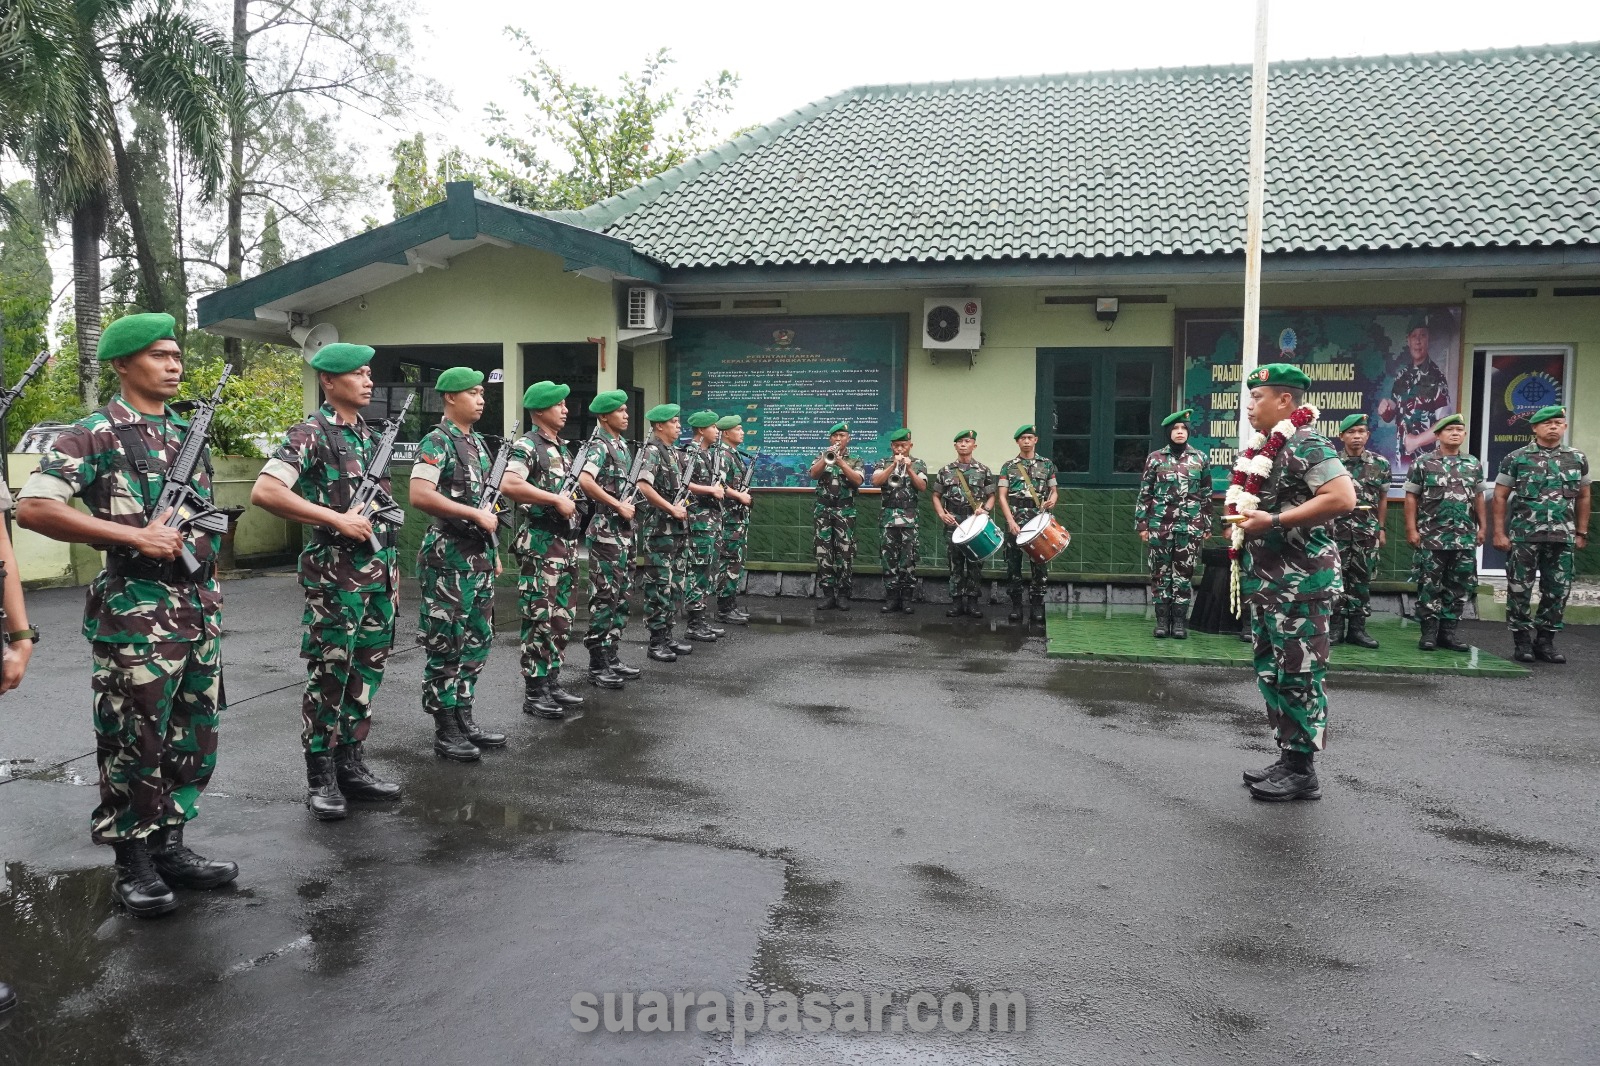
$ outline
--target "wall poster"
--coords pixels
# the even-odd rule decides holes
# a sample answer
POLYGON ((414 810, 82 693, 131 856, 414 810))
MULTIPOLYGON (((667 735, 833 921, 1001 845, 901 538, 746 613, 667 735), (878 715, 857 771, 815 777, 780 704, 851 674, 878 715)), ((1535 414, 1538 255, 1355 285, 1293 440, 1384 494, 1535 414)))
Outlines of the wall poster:
POLYGON ((685 416, 704 407, 746 419, 745 451, 757 456, 753 485, 759 488, 811 488, 808 469, 813 458, 828 445, 828 429, 840 420, 851 424, 851 452, 873 463, 889 455, 886 434, 904 424, 908 319, 905 315, 868 316, 781 316, 677 318, 668 348, 668 386, 671 401, 681 405, 685 416))

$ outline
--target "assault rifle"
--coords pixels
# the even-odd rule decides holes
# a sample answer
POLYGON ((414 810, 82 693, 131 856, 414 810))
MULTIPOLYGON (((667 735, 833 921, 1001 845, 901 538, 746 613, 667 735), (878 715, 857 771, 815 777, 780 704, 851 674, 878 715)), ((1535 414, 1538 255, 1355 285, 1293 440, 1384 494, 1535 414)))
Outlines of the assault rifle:
MULTIPOLYGON (((392 525, 404 524, 405 513, 382 486, 382 481, 387 475, 400 427, 417 394, 410 392, 398 416, 386 421, 378 446, 352 495, 351 510, 373 523, 380 521, 392 525)), ((368 546, 375 554, 384 548, 374 528, 367 541, 368 546)))
MULTIPOLYGON (((647 442, 641 444, 637 450, 623 486, 620 501, 637 507, 640 493, 638 488, 639 478, 643 470, 647 446, 647 442)), ((632 521, 622 522, 619 517, 619 525, 624 529, 632 529, 632 521)))
POLYGON ((739 449, 733 449, 735 455, 748 461, 741 464, 740 481, 736 489, 741 492, 748 492, 753 476, 755 457, 739 449))
POLYGON ((685 507, 691 493, 689 480, 693 467, 693 458, 687 445, 677 449, 682 458, 679 464, 679 481, 678 490, 672 502, 675 507, 685 507))
MULTIPOLYGON (((186 533, 192 529, 218 535, 227 533, 230 524, 228 516, 202 497, 191 484, 204 452, 211 422, 221 401, 225 385, 232 372, 232 364, 226 364, 211 400, 198 403, 176 458, 166 472, 161 492, 147 515, 147 521, 166 514, 163 525, 186 533)), ((185 543, 179 552, 182 565, 191 577, 198 576, 203 568, 185 543)), ((148 467, 143 455, 130 455, 129 459, 143 475, 148 467)))
MULTIPOLYGON (((502 483, 508 466, 513 444, 512 440, 504 440, 498 450, 485 482, 478 506, 487 509, 499 519, 502 515, 503 497, 502 483)), ((498 532, 483 533, 480 527, 474 526, 486 540, 492 552, 498 552, 498 532)))
POLYGON ((38 375, 50 358, 50 353, 47 349, 40 352, 33 362, 22 374, 15 385, 10 388, 0 392, 0 419, 3 419, 34 377, 38 375))

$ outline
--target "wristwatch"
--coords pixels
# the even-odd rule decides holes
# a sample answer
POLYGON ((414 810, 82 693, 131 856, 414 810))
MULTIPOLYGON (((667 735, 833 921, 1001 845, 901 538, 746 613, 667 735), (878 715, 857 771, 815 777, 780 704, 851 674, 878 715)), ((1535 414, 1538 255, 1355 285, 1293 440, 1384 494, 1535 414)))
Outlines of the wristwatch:
POLYGON ((1271 525, 1273 529, 1282 529, 1281 515, 1276 513, 1272 516, 1271 525))
POLYGON ((6 632, 6 639, 8 643, 13 643, 20 640, 30 640, 35 644, 39 643, 40 637, 40 631, 35 627, 14 631, 6 632))

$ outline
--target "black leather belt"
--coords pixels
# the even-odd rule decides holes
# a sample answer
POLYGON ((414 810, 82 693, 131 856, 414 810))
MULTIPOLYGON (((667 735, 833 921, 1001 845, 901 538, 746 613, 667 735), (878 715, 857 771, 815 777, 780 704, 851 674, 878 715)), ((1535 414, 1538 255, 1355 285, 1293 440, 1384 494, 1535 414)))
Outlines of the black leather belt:
POLYGON ((148 580, 169 584, 208 584, 216 572, 214 563, 209 560, 201 563, 199 572, 193 575, 189 574, 179 559, 165 560, 152 558, 138 554, 130 555, 114 552, 107 552, 105 573, 112 578, 148 580))

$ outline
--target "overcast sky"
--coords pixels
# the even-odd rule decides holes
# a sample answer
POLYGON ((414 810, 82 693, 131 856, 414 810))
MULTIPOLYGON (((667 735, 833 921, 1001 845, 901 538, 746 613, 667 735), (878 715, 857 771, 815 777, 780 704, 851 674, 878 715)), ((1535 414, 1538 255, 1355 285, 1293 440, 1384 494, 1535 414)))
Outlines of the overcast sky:
MULTIPOLYGON (((528 65, 500 30, 508 22, 525 29, 551 59, 582 81, 612 88, 619 71, 636 69, 642 57, 665 45, 676 59, 675 80, 690 86, 726 67, 742 77, 735 110, 724 131, 768 122, 799 106, 856 85, 1100 70, 1247 63, 1253 55, 1255 0, 1058 0, 1054 2, 884 3, 873 0, 808 0, 785 4, 745 0, 690 0, 686 3, 606 2, 527 5, 499 0, 418 0, 417 54, 422 68, 452 90, 459 111, 447 120, 422 123, 431 140, 446 138, 475 154, 484 150, 480 119, 487 101, 516 106, 521 100, 512 79, 528 65)), ((1600 0, 1333 0, 1274 0, 1269 31, 1269 59, 1433 52, 1600 40, 1600 0)))

